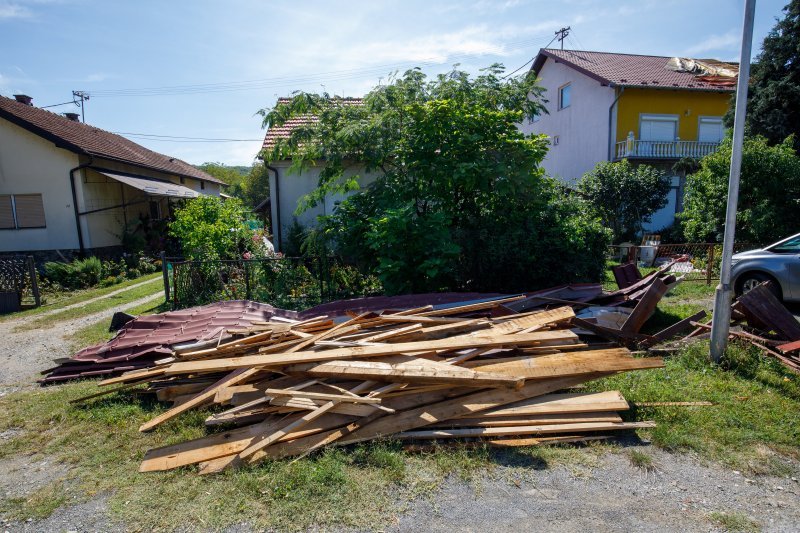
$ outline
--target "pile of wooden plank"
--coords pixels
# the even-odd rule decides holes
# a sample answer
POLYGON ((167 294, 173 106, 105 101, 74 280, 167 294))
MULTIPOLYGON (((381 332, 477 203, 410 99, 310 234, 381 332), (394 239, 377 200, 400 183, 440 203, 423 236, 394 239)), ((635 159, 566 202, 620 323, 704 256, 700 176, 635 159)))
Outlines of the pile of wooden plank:
POLYGON ((661 367, 661 359, 635 357, 625 348, 606 343, 589 345, 571 329, 575 314, 570 306, 508 315, 508 306, 525 298, 521 296, 436 309, 429 306, 412 309, 362 312, 337 321, 321 316, 299 321, 282 318, 228 329, 217 343, 175 348, 174 355, 159 361, 152 368, 130 372, 100 383, 110 388, 98 394, 136 386, 173 406, 139 427, 147 432, 195 408, 210 408, 205 424, 220 431, 202 438, 148 451, 139 470, 147 472, 198 464, 200 473, 210 473, 271 458, 305 455, 323 447, 389 438, 412 442, 480 437, 496 447, 588 438, 618 431, 652 426, 652 422, 624 422, 618 413, 629 406, 617 391, 590 393, 571 390, 586 382, 620 372, 661 367))
MULTIPOLYGON (((770 282, 764 282, 741 296, 732 305, 730 338, 756 346, 765 355, 774 358, 791 371, 800 374, 800 323, 775 295, 770 288, 770 282)), ((702 323, 693 323, 696 328, 687 338, 700 336, 709 332, 711 328, 710 321, 702 323)))

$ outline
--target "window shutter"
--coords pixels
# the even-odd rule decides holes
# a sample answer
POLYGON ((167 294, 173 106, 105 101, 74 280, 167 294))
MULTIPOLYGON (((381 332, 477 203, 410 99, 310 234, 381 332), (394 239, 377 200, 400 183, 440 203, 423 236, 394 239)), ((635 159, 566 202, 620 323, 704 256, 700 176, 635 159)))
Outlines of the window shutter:
POLYGON ((17 221, 18 228, 42 228, 46 226, 44 208, 41 194, 28 194, 24 195, 15 195, 14 198, 16 207, 17 221))
POLYGON ((11 195, 0 195, 0 229, 15 229, 15 224, 14 220, 11 195))

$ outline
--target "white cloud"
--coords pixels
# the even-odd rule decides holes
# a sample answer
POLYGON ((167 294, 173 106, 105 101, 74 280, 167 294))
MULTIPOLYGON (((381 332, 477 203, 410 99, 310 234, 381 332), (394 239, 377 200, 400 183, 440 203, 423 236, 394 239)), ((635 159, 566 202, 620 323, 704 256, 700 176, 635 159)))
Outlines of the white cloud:
POLYGON ((19 18, 28 18, 32 16, 32 12, 25 6, 13 3, 2 2, 0 5, 0 21, 3 20, 19 18))
POLYGON ((712 35, 700 42, 686 49, 684 55, 689 56, 693 56, 709 52, 718 52, 720 51, 729 52, 736 49, 740 44, 740 35, 735 31, 732 30, 724 34, 718 35, 712 35))

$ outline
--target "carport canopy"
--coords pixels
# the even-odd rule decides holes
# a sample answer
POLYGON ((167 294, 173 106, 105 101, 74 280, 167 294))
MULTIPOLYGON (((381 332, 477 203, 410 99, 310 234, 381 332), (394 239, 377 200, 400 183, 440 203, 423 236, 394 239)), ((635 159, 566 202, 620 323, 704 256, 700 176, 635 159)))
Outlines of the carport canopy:
POLYGON ((142 191, 151 196, 161 196, 183 198, 195 198, 201 195, 200 193, 182 185, 173 183, 168 181, 157 180, 148 178, 123 175, 102 171, 97 171, 101 174, 109 178, 142 191))

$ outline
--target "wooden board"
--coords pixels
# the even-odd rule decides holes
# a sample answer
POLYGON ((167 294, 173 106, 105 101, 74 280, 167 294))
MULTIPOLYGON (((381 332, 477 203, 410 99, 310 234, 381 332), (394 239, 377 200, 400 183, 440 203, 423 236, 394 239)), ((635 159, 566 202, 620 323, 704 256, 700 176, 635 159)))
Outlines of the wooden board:
POLYGON ((395 434, 393 438, 401 440, 455 438, 516 435, 531 434, 547 434, 573 432, 577 433, 584 432, 641 429, 655 427, 655 422, 609 422, 573 423, 546 425, 540 425, 505 427, 467 428, 457 429, 408 431, 395 434))
POLYGON ((372 346, 333 349, 320 351, 301 351, 217 359, 174 363, 164 370, 167 375, 185 374, 189 373, 230 371, 239 368, 262 367, 282 367, 290 364, 370 357, 437 350, 457 350, 466 348, 538 345, 548 342, 576 340, 578 336, 567 330, 533 332, 529 334, 480 336, 461 336, 438 340, 391 344, 372 346))

